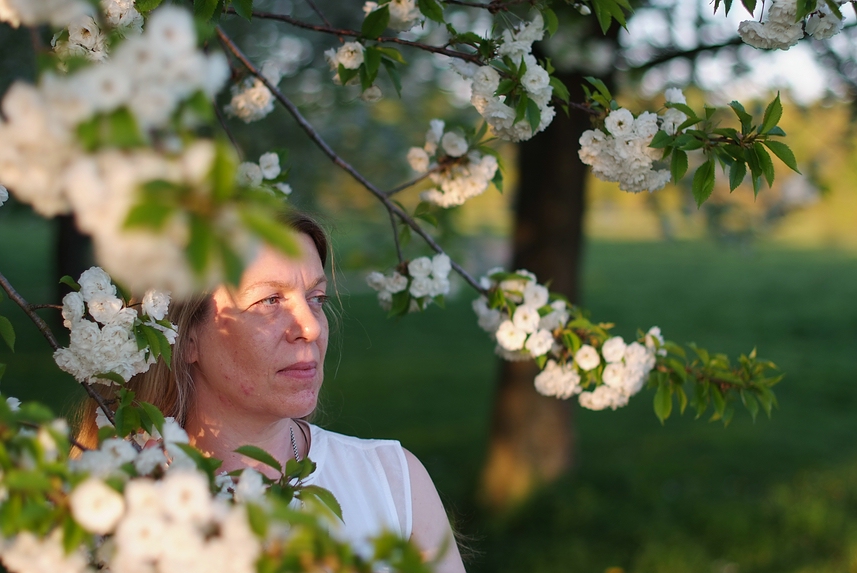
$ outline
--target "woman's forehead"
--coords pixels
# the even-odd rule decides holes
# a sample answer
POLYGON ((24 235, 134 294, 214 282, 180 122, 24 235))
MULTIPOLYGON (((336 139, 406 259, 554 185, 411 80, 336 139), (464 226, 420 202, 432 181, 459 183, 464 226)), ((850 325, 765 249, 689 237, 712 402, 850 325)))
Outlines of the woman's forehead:
POLYGON ((266 245, 260 251, 252 262, 245 268, 240 285, 239 290, 243 291, 258 285, 275 284, 298 286, 297 282, 308 288, 327 281, 322 264, 314 243, 310 237, 301 233, 298 238, 299 255, 293 256, 285 254, 280 251, 266 245))

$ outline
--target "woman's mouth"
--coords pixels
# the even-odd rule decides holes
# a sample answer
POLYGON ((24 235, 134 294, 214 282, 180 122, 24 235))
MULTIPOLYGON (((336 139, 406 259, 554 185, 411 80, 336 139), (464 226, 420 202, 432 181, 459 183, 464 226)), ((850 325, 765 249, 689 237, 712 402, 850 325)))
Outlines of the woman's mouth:
POLYGON ((282 369, 279 372, 289 377, 305 380, 316 378, 317 370, 317 361, 305 361, 303 362, 297 362, 282 369))

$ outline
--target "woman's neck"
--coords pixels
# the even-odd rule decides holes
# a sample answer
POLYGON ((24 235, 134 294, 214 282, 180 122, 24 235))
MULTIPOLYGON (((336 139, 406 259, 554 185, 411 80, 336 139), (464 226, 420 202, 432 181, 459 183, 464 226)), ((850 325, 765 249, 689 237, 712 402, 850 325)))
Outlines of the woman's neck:
POLYGON ((234 413, 216 412, 196 407, 189 412, 186 428, 191 444, 206 455, 224 461, 219 471, 229 472, 250 467, 272 478, 278 477, 272 468, 233 451, 241 446, 250 445, 258 447, 269 453, 284 466, 287 460, 294 458, 293 438, 301 460, 308 455, 309 444, 296 422, 289 417, 275 420, 243 419, 236 419, 234 413))

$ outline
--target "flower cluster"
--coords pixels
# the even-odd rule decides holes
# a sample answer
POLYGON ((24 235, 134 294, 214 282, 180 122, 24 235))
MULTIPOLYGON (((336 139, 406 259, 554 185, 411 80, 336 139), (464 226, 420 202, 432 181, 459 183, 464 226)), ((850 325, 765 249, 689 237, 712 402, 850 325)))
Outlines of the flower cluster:
POLYGON ((498 169, 497 159, 492 155, 470 149, 467 139, 455 131, 444 131, 445 125, 442 120, 432 119, 428 130, 424 147, 413 147, 409 150, 407 158, 412 169, 418 173, 429 173, 429 178, 437 187, 421 194, 421 199, 446 208, 463 204, 467 199, 481 194, 488 188, 498 169))
POLYGON ((85 0, 0 0, 0 21, 6 22, 13 27, 17 27, 21 24, 28 26, 35 26, 46 24, 59 28, 65 27, 81 16, 91 14, 92 10, 91 4, 85 0))
POLYGON ((238 184, 247 187, 258 187, 263 186, 278 190, 285 196, 291 195, 292 191, 290 185, 282 182, 280 162, 279 156, 273 152, 268 152, 261 155, 258 163, 248 162, 244 162, 239 165, 237 175, 238 184))
POLYGON ((554 331, 565 325, 569 318, 567 303, 562 298, 549 302, 550 294, 547 288, 537 283, 535 275, 522 269, 498 281, 493 278, 502 273, 502 269, 494 269, 481 279, 483 289, 498 289, 503 292, 505 299, 516 307, 509 313, 491 306, 487 297, 482 296, 474 301, 473 308, 477 315, 480 327, 491 335, 497 342, 497 353, 509 360, 525 360, 546 355, 553 350, 554 342, 554 331))
MULTIPOLYGON (((55 35, 51 42, 60 58, 83 57, 91 61, 104 61, 107 57, 106 35, 90 15, 81 15, 68 24, 67 29, 55 35)), ((101 0, 101 8, 107 24, 123 37, 138 35, 142 32, 143 16, 135 9, 134 0, 101 0)))
POLYGON ((74 211, 79 229, 93 236, 98 260, 131 289, 142 291, 155 284, 179 293, 190 290, 194 277, 185 261, 187 222, 174 218, 165 222, 162 234, 124 229, 125 220, 136 199, 138 186, 157 179, 194 188, 209 174, 215 154, 214 143, 202 139, 184 148, 177 138, 162 151, 139 147, 116 148, 110 140, 102 141, 99 134, 121 131, 124 141, 147 138, 149 134, 167 129, 180 103, 200 92, 210 99, 218 91, 230 72, 222 53, 206 55, 196 49, 195 26, 189 12, 169 5, 152 14, 143 34, 121 42, 108 60, 63 76, 46 73, 37 87, 18 81, 7 92, 2 102, 3 119, 0 124, 0 182, 9 187, 19 200, 32 204, 36 211, 48 217, 74 211), (96 140, 84 140, 83 134, 91 134, 96 140))
POLYGON ((536 359, 543 369, 534 380, 535 389, 543 395, 566 399, 578 395, 581 406, 595 410, 625 406, 630 398, 642 389, 656 363, 656 356, 665 354, 663 337, 657 327, 651 328, 642 339, 644 343, 635 341, 628 344, 619 336, 609 337, 604 327, 592 325, 579 317, 572 317, 572 309, 564 299, 551 296, 547 288, 539 284, 533 274, 525 270, 507 274, 496 268, 482 278, 482 285, 490 294, 476 299, 473 304, 480 326, 497 341, 497 354, 508 360, 536 359))
POLYGON ((245 509, 211 497, 207 477, 195 471, 172 471, 160 481, 138 479, 128 482, 122 495, 98 478, 91 477, 79 484, 70 495, 71 512, 77 522, 88 531, 100 535, 112 534, 111 541, 98 552, 113 573, 148 571, 178 571, 202 567, 205 571, 253 572, 262 546, 250 528, 245 509))
POLYGON ((413 312, 425 309, 432 299, 448 294, 450 287, 449 274, 451 270, 451 260, 446 254, 440 253, 431 258, 427 257, 420 257, 411 261, 403 268, 401 273, 397 270, 388 275, 376 271, 371 273, 367 277, 367 284, 376 291, 380 305, 386 310, 393 309, 397 298, 403 301, 405 312, 413 312))
POLYGON ((363 9, 364 13, 367 15, 383 6, 388 7, 390 17, 388 27, 397 31, 405 31, 409 30, 421 20, 422 14, 418 8, 416 0, 391 0, 380 5, 376 2, 372 1, 365 2, 363 9))
POLYGON ((823 0, 819 0, 817 9, 807 16, 806 21, 796 21, 798 9, 797 0, 773 0, 767 8, 764 20, 760 22, 753 20, 744 21, 739 24, 738 32, 742 40, 746 43, 757 48, 786 50, 793 46, 803 37, 805 32, 819 40, 828 39, 840 32, 843 26, 843 21, 834 14, 823 0))
POLYGON ((132 376, 146 371, 156 358, 154 352, 146 346, 139 348, 137 335, 140 328, 151 329, 153 337, 160 333, 166 343, 174 344, 176 335, 176 327, 165 320, 170 298, 167 293, 153 290, 148 291, 143 298, 139 316, 135 309, 127 307, 121 298, 117 297, 117 291, 109 276, 99 267, 93 267, 83 273, 79 279, 80 291, 67 294, 63 299, 62 313, 64 324, 71 332, 69 348, 58 348, 53 358, 61 369, 71 374, 80 382, 112 384, 110 379, 97 376, 101 374, 116 373, 127 382, 132 376), (85 318, 87 312, 93 320, 85 318))
MULTIPOLYGON (((236 117, 247 123, 261 120, 272 112, 274 108, 274 96, 262 80, 254 76, 249 76, 239 83, 231 86, 232 97, 229 104, 223 108, 231 116, 236 117)), ((266 61, 260 69, 261 74, 275 87, 280 81, 282 76, 279 66, 272 61, 266 61)))
MULTIPOLYGON (((469 63, 453 62, 453 69, 465 78, 472 81, 471 102, 490 126, 494 134, 499 138, 515 142, 528 140, 536 133, 543 131, 552 121, 555 115, 555 110, 550 104, 553 92, 548 71, 538 64, 531 52, 533 43, 542 39, 544 35, 544 23, 541 14, 537 13, 533 20, 525 23, 517 30, 504 30, 502 39, 498 40, 497 56, 505 59, 513 65, 515 71, 520 73, 519 82, 522 94, 537 105, 540 119, 534 130, 527 118, 519 119, 517 110, 509 104, 507 95, 496 95, 502 79, 501 75, 493 66, 479 66, 469 63)), ((504 70, 507 74, 513 71, 509 68, 504 70)))
MULTIPOLYGON (((649 147, 654 136, 661 129, 672 136, 688 117, 678 109, 668 108, 662 116, 651 112, 644 112, 635 118, 631 112, 623 107, 610 112, 604 121, 604 130, 587 130, 581 137, 579 155, 582 162, 592 167, 592 173, 601 180, 619 183, 620 189, 636 193, 646 190, 653 191, 663 188, 671 177, 669 169, 657 169, 653 163, 662 157, 662 150, 649 147)), ((687 103, 680 89, 672 88, 666 91, 666 102, 671 103, 687 103)))
POLYGON ((331 48, 324 52, 324 56, 331 70, 335 72, 334 81, 338 85, 342 84, 338 71, 340 66, 347 70, 357 70, 364 62, 364 46, 358 42, 347 42, 337 49, 331 48))

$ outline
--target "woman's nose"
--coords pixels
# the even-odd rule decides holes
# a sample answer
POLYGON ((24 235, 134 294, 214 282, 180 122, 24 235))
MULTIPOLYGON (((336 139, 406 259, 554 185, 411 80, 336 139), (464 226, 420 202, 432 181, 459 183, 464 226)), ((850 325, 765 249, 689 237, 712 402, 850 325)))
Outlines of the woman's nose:
POLYGON ((288 325, 287 336, 290 342, 301 340, 312 342, 319 338, 322 332, 323 326, 324 315, 315 312, 306 301, 296 303, 292 310, 292 319, 290 324, 288 325))

